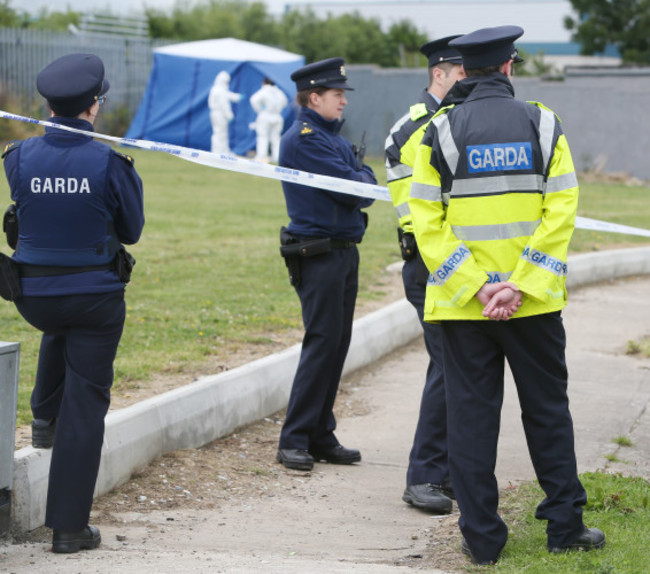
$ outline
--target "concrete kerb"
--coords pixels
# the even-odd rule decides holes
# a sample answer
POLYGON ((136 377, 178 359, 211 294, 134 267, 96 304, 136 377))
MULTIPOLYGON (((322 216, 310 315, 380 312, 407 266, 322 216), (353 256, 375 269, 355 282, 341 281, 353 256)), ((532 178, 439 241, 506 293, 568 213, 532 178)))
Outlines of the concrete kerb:
MULTIPOLYGON (((184 448, 196 448, 228 434, 240 426, 260 419, 286 407, 300 352, 300 344, 227 372, 202 378, 193 383, 111 413, 107 417, 102 457, 95 495, 101 495, 127 481, 133 472, 165 453, 184 448)), ((418 336, 422 330, 411 305, 403 299, 356 321, 344 373, 348 373, 367 365, 418 336)), ((47 481, 51 451, 28 447, 17 451, 14 458, 13 501, 13 529, 20 531, 32 530, 44 524, 47 481)), ((570 256, 569 288, 632 275, 650 274, 650 247, 643 247, 570 256)))

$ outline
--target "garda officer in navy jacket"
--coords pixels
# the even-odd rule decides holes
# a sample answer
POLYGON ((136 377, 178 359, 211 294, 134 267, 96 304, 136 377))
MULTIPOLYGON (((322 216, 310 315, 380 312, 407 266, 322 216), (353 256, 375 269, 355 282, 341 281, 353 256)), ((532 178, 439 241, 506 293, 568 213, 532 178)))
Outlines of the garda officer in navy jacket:
MULTIPOLYGON (((361 209, 372 204, 372 200, 286 182, 282 182, 290 223, 284 233, 283 244, 297 246, 301 253, 295 263, 292 281, 300 298, 305 332, 300 360, 292 388, 285 422, 281 432, 277 460, 289 468, 310 471, 315 461, 323 460, 335 464, 350 464, 362 460, 359 451, 341 446, 334 433, 336 425, 333 407, 350 341, 357 290, 359 257, 356 245, 364 235, 367 219, 361 209)), ((332 58, 306 65, 290 76, 298 88, 297 101, 300 107, 297 118, 281 139, 279 164, 284 167, 372 184, 377 183, 372 169, 363 163, 351 144, 338 133, 342 124, 341 115, 346 104, 345 91, 353 89, 347 84, 343 58, 332 58)))
MULTIPOLYGON (((104 433, 104 418, 109 406, 114 362, 125 319, 124 287, 128 278, 116 271, 115 262, 122 245, 138 242, 144 223, 142 182, 133 166, 133 160, 86 135, 47 126, 45 135, 8 145, 3 155, 6 174, 17 209, 19 233, 14 258, 21 266, 23 296, 15 301, 18 310, 29 323, 43 332, 36 381, 31 400, 33 416, 33 447, 52 448, 45 524, 53 529, 53 552, 68 553, 99 546, 100 530, 88 524, 104 433)), ((37 76, 37 90, 47 99, 54 124, 90 131, 109 86, 101 59, 91 54, 69 54, 50 63, 37 76)))

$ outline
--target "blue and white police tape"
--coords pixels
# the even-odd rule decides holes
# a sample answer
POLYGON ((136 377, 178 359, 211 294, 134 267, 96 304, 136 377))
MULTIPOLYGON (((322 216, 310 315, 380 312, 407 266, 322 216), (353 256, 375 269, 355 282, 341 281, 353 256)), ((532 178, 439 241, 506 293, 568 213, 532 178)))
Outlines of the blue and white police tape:
MULTIPOLYGON (((218 154, 171 144, 138 139, 122 138, 78 129, 46 121, 38 120, 10 113, 0 110, 0 118, 7 119, 56 128, 105 140, 121 145, 166 153, 188 161, 221 169, 309 186, 352 195, 386 201, 392 201, 389 192, 386 187, 336 178, 253 161, 227 154, 218 154)), ((576 221, 576 228, 590 230, 643 236, 650 237, 650 230, 596 220, 577 216, 576 221)))
POLYGON ((109 141, 117 144, 166 153, 193 162, 221 169, 299 184, 357 196, 387 201, 391 201, 390 194, 385 187, 306 172, 253 161, 227 154, 220 154, 159 142, 127 138, 120 138, 74 128, 46 121, 37 120, 14 114, 0 110, 0 117, 40 125, 47 127, 52 127, 109 141))

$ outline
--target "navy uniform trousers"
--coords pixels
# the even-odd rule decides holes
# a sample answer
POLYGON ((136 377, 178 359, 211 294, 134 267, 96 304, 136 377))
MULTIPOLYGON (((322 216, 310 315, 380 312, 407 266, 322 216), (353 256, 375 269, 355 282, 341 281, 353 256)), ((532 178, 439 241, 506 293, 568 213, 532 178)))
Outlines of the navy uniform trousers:
POLYGON ((407 474, 407 486, 429 483, 441 485, 448 481, 449 473, 447 450, 447 423, 446 400, 442 359, 442 330, 439 324, 424 323, 423 318, 426 286, 418 284, 416 280, 418 262, 417 257, 405 262, 402 269, 402 275, 406 297, 416 310, 424 331, 424 341, 429 358, 424 389, 421 398, 419 416, 412 448, 410 453, 407 474))
POLYGON ((50 468, 45 524, 52 529, 74 531, 82 530, 88 523, 99 465, 104 432, 104 418, 109 408, 111 387, 113 380, 113 364, 122 332, 125 318, 124 290, 107 293, 50 297, 24 297, 16 301, 17 309, 30 324, 43 332, 39 356, 36 380, 31 399, 34 418, 43 419, 58 418, 50 468))
POLYGON ((292 386, 285 422, 280 435, 279 448, 304 450, 315 449, 329 449, 339 444, 334 432, 336 425, 333 408, 351 338, 353 318, 358 288, 358 274, 359 256, 357 247, 343 248, 312 257, 300 258, 302 282, 296 290, 301 301, 302 315, 305 331, 299 363, 292 386))
POLYGON ((559 547, 568 545, 583 531, 582 507, 586 502, 586 494, 578 478, 574 444, 573 424, 568 405, 565 353, 566 337, 560 312, 504 321, 443 321, 444 368, 447 393, 449 462, 452 482, 460 512, 459 526, 477 561, 495 561, 508 538, 507 527, 498 514, 498 488, 494 472, 497 458, 497 446, 504 389, 504 359, 507 358, 516 385, 527 444, 536 475, 546 496, 537 509, 535 518, 547 520, 548 545, 559 547))

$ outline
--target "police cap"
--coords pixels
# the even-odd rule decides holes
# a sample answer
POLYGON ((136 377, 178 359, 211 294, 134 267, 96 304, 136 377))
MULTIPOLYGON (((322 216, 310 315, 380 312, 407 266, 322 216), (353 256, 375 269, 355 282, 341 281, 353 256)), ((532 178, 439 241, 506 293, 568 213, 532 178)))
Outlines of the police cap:
POLYGON ((347 79, 345 69, 345 63, 343 58, 330 58, 309 64, 293 72, 290 78, 295 82, 298 91, 320 87, 332 88, 348 90, 354 90, 347 83, 347 79))
POLYGON ((90 107, 100 96, 105 94, 109 88, 109 83, 104 76, 104 65, 100 58, 92 54, 75 53, 64 56, 53 61, 40 72, 37 77, 37 90, 48 102, 55 114, 68 117, 74 117, 90 107))
POLYGON ((449 42, 450 46, 456 47, 463 57, 463 64, 466 69, 483 68, 502 64, 512 59, 516 63, 522 62, 514 45, 516 39, 523 35, 524 31, 520 26, 507 25, 496 27, 480 29, 449 42))
POLYGON ((428 58, 428 67, 432 67, 438 64, 445 62, 456 64, 462 64, 462 58, 460 52, 455 48, 448 45, 451 40, 461 37, 461 35, 454 35, 435 40, 427 43, 420 47, 420 52, 428 58))

